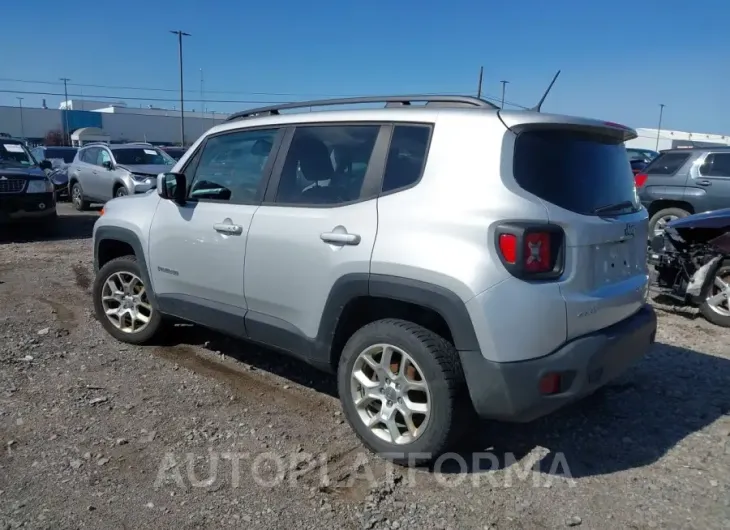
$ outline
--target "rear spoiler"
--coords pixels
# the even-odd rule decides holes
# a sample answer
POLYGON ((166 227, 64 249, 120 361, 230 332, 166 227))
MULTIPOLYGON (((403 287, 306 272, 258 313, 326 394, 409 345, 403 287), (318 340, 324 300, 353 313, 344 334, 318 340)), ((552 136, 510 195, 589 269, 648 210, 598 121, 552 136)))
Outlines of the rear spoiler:
POLYGON ((609 135, 624 142, 637 138, 638 134, 634 129, 615 122, 603 121, 592 119, 553 114, 546 114, 534 111, 500 110, 498 115, 505 127, 516 134, 528 129, 552 129, 575 130, 609 135))

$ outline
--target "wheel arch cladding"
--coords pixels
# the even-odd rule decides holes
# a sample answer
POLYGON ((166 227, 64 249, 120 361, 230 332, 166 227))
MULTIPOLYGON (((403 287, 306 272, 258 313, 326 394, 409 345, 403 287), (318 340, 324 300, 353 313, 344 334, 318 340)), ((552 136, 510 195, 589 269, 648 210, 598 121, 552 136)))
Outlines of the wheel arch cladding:
POLYGON ((146 258, 140 238, 132 231, 125 228, 110 226, 101 226, 97 228, 94 240, 94 269, 96 273, 108 262, 115 258, 130 254, 130 249, 132 254, 136 257, 151 302, 156 307, 157 305, 152 286, 150 273, 146 262, 146 258))
POLYGON ((321 355, 327 359, 331 368, 336 369, 342 349, 352 332, 369 323, 384 318, 398 318, 413 321, 441 335, 452 342, 457 350, 479 351, 479 347, 475 331, 465 305, 459 296, 444 287, 415 280, 395 276, 361 273, 345 275, 336 281, 332 288, 322 313, 317 341, 321 355))

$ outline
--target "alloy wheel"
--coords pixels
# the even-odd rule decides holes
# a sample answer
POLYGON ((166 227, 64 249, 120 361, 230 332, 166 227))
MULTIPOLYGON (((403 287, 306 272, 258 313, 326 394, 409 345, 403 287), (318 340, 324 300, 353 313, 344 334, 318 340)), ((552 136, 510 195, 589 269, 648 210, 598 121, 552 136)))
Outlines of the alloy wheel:
POLYGON ((143 281, 135 274, 125 271, 120 271, 112 274, 107 278, 102 288, 101 295, 102 308, 107 318, 116 328, 125 333, 138 333, 148 326, 153 313, 153 309, 149 301, 143 281))
POLYGON ((411 443, 421 436, 428 424, 431 408, 431 392, 420 367, 408 353, 398 347, 388 344, 377 344, 369 347, 360 353, 356 359, 351 374, 351 394, 358 416, 374 435, 389 443, 400 445, 411 443))
POLYGON ((730 316, 730 268, 724 267, 717 272, 713 284, 706 300, 708 307, 720 315, 725 316, 730 316))
POLYGON ((679 218, 675 215, 665 215, 667 216, 660 217, 657 221, 654 227, 654 235, 659 236, 663 234, 666 228, 667 224, 679 218))

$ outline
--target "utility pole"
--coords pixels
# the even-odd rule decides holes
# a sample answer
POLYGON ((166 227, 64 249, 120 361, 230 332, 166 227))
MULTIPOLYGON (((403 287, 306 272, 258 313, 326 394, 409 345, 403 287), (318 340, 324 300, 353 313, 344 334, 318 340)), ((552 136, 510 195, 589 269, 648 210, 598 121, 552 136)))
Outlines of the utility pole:
POLYGON ((481 98, 482 89, 483 75, 483 67, 484 66, 480 67, 480 72, 479 76, 478 85, 477 98, 481 98))
POLYGON ((506 80, 499 81, 502 85, 502 93, 501 108, 504 109, 505 99, 506 85, 510 82, 506 80))
POLYGON ((183 47, 182 42, 184 36, 190 36, 190 34, 179 30, 170 30, 170 32, 178 36, 179 60, 180 86, 180 110, 181 142, 181 146, 185 147, 185 138, 184 115, 184 98, 183 94, 184 90, 183 77, 183 47))
POLYGON ((67 84, 70 79, 64 77, 59 79, 64 83, 64 96, 65 100, 64 117, 65 128, 63 141, 64 145, 68 145, 70 138, 70 133, 68 121, 68 103, 67 84))
POLYGON ((204 85, 203 70, 204 69, 200 68, 200 90, 201 110, 202 116, 200 120, 201 126, 201 136, 205 131, 205 113, 204 90, 204 85))
POLYGON ((657 134, 656 145, 655 150, 658 151, 661 128, 662 124, 663 110, 665 106, 665 104, 661 103, 658 105, 660 106, 659 121, 658 125, 657 134))
POLYGON ((21 129, 21 135, 25 143, 25 133, 24 129, 23 110, 22 103, 23 97, 17 97, 19 104, 20 121, 21 129))

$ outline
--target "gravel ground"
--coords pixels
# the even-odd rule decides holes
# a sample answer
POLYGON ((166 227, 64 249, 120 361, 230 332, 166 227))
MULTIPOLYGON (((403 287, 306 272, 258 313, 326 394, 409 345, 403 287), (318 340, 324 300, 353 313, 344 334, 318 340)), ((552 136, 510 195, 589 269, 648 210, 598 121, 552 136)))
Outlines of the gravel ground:
POLYGON ((456 528, 730 528, 730 331, 714 327, 693 315, 662 307, 657 344, 651 354, 625 376, 587 400, 528 425, 475 424, 472 438, 434 469, 407 470, 391 466, 363 451, 341 416, 334 381, 293 360, 192 327, 179 327, 167 346, 127 347, 108 337, 92 316, 89 288, 92 279, 90 231, 97 213, 77 214, 63 204, 62 234, 52 240, 18 234, 0 241, 0 463, 0 528, 226 528, 456 528))

